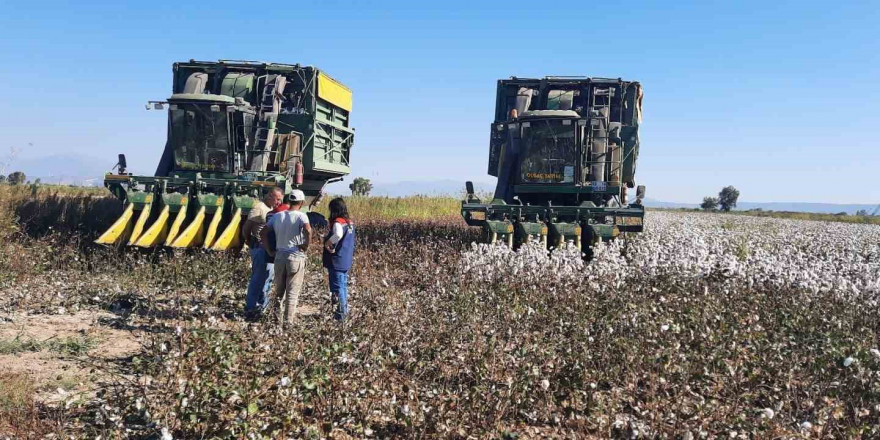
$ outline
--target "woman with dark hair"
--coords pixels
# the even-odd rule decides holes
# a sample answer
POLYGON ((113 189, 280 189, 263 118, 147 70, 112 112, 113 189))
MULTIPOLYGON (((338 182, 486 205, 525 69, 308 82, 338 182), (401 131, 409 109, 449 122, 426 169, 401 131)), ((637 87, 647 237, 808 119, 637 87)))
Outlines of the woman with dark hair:
POLYGON ((334 319, 343 320, 347 313, 348 273, 352 265, 355 243, 355 231, 345 203, 340 196, 330 201, 329 206, 330 213, 329 222, 329 232, 324 239, 323 266, 328 269, 331 300, 334 306, 334 319))

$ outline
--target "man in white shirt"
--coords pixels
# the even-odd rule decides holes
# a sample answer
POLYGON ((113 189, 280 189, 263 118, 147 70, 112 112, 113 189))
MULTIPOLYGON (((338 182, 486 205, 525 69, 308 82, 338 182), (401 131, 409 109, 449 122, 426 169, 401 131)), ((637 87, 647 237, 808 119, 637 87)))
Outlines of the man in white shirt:
POLYGON ((276 296, 283 306, 283 323, 290 324, 294 322, 299 295, 302 288, 305 270, 306 258, 306 252, 311 241, 312 230, 307 215, 300 211, 305 200, 304 193, 300 190, 293 190, 290 195, 290 210, 274 214, 269 220, 266 227, 261 232, 261 241, 264 247, 270 255, 274 255, 274 272, 276 291, 276 296), (275 233, 275 249, 273 253, 269 241, 269 233, 270 229, 275 233))

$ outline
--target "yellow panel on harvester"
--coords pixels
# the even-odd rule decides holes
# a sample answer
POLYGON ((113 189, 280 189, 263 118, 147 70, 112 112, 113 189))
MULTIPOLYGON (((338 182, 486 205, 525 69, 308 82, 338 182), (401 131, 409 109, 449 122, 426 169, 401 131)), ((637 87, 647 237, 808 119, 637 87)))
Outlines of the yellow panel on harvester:
POLYGON ((128 202, 123 213, 106 232, 103 233, 95 242, 99 244, 105 244, 107 245, 114 244, 122 238, 122 241, 126 239, 126 235, 131 232, 131 220, 134 210, 134 204, 128 202))
POLYGON ((328 76, 319 72, 318 77, 318 96, 323 99, 347 111, 351 111, 352 107, 352 92, 347 87, 328 76))

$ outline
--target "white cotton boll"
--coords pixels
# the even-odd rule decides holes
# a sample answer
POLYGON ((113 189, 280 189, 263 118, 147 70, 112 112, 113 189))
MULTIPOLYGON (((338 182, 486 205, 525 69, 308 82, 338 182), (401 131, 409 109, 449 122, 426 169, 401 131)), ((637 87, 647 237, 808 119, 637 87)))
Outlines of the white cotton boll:
POLYGON ((813 426, 811 422, 807 421, 805 421, 800 424, 800 429, 803 431, 807 431, 811 430, 813 426))
POLYGON ((286 376, 284 377, 282 377, 280 381, 280 385, 283 387, 287 387, 291 385, 292 382, 290 378, 286 376))
POLYGON ((668 324, 665 324, 661 326, 661 330, 664 332, 668 331, 670 327, 668 324))
POLYGON ((871 348, 870 351, 871 355, 876 359, 880 360, 880 350, 879 350, 875 348, 871 348))
POLYGON ((761 413, 761 417, 763 418, 772 419, 774 418, 775 414, 774 410, 769 408, 765 408, 760 411, 761 413))
MULTIPOLYGON (((880 293, 880 248, 869 246, 866 255, 865 244, 880 242, 880 229, 876 225, 835 223, 763 218, 738 218, 732 227, 729 216, 721 214, 699 214, 664 212, 648 212, 645 220, 651 227, 629 239, 624 257, 622 240, 595 245, 593 259, 586 264, 577 249, 569 243, 549 253, 538 246, 524 246, 516 252, 502 245, 472 244, 462 255, 459 273, 462 277, 485 283, 506 282, 517 271, 517 278, 537 288, 538 282, 574 281, 600 292, 637 282, 641 279, 662 276, 674 281, 696 280, 714 276, 725 277, 724 286, 703 286, 703 295, 734 293, 741 288, 793 288, 803 290, 806 304, 810 302, 810 293, 838 292, 842 295, 880 293), (755 230, 762 230, 762 234, 750 234, 755 230)), ((663 290, 652 287, 655 292, 663 290)))
POLYGON ((843 364, 844 367, 849 367, 853 364, 857 362, 856 361, 853 357, 848 357, 844 359, 843 364))
POLYGON ((547 390, 549 389, 550 384, 549 380, 545 379, 543 379, 540 383, 541 388, 546 391, 547 390))
POLYGON ((164 440, 173 440, 173 437, 167 427, 163 427, 161 430, 161 439, 164 440))

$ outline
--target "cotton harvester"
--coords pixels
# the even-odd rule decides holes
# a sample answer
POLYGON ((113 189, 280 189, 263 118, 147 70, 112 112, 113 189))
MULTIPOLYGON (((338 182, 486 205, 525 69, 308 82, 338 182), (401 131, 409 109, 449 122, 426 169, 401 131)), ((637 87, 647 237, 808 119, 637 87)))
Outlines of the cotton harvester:
POLYGON ((635 168, 639 145, 638 129, 641 119, 642 90, 640 83, 613 79, 574 77, 546 77, 542 79, 513 78, 498 81, 494 122, 491 126, 488 173, 498 178, 493 200, 485 204, 475 196, 472 182, 467 183, 467 198, 462 203, 462 214, 468 225, 482 227, 486 241, 515 247, 536 239, 552 249, 569 241, 588 253, 595 242, 643 230, 644 208, 641 203, 644 196, 644 186, 638 186, 633 203, 627 202, 627 189, 635 187, 635 168))
POLYGON ((349 173, 349 160, 354 132, 350 125, 352 94, 349 89, 314 67, 245 61, 191 62, 174 63, 172 95, 165 101, 150 101, 146 107, 160 110, 168 107, 168 133, 165 148, 154 176, 136 176, 126 173, 125 156, 121 155, 117 174, 106 174, 104 184, 126 205, 122 215, 96 242, 102 244, 126 244, 142 247, 169 246, 173 248, 203 247, 207 249, 222 250, 241 246, 240 228, 249 211, 266 192, 278 186, 288 195, 292 189, 300 189, 307 195, 306 206, 311 207, 317 203, 325 185, 349 173))

